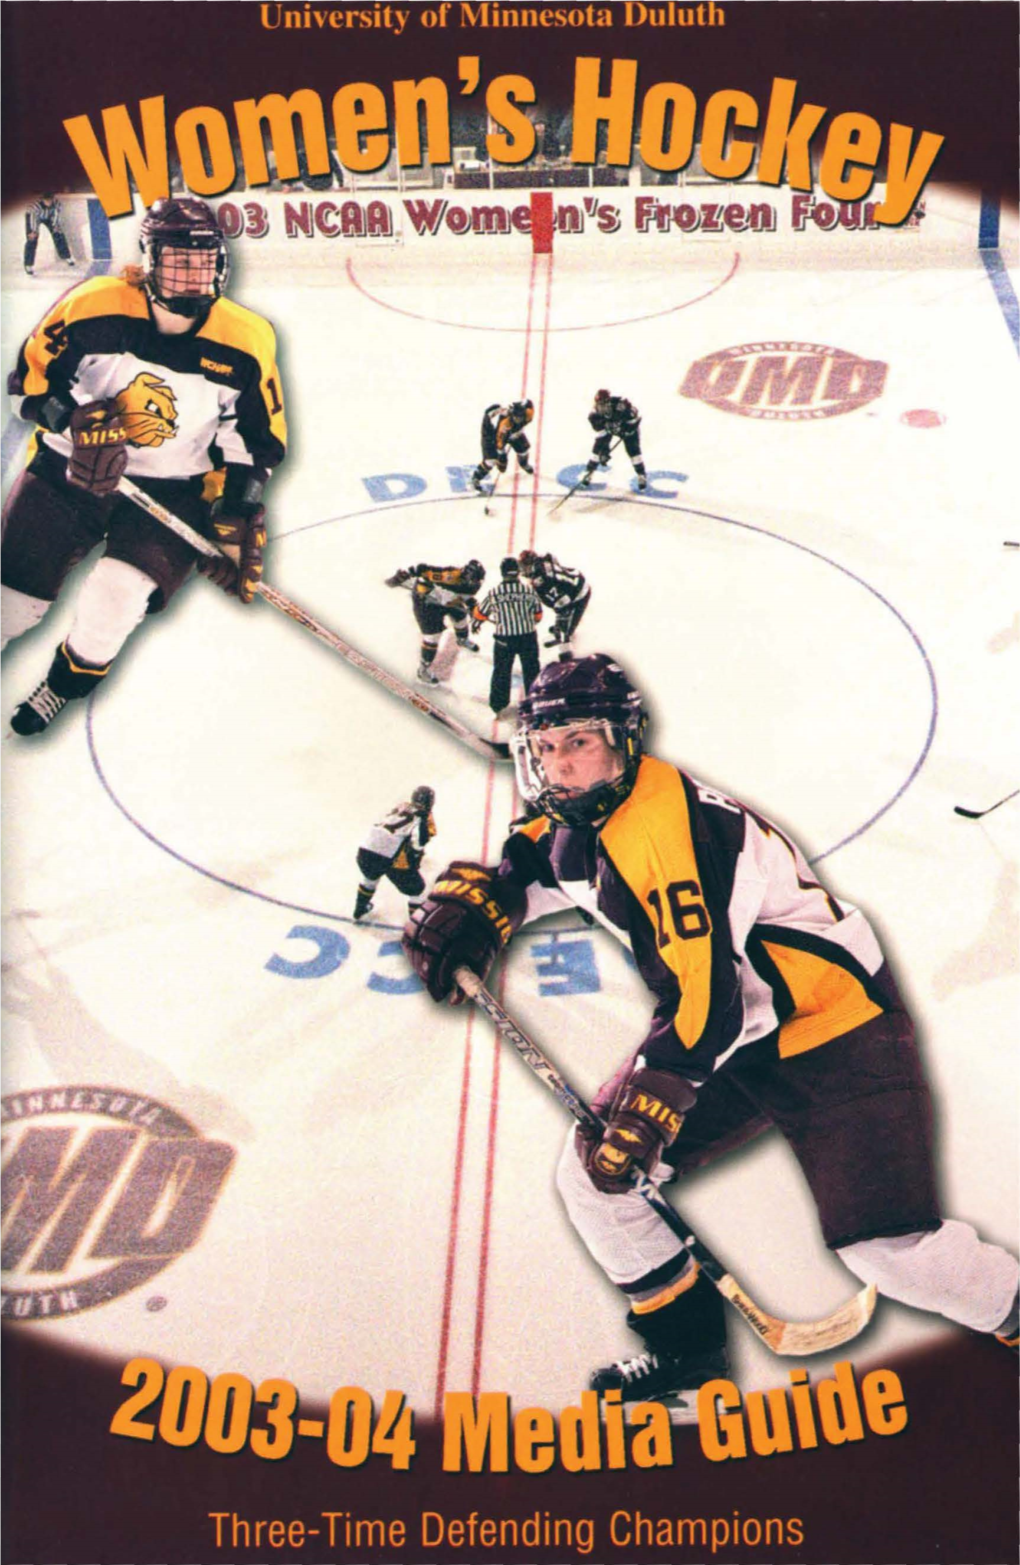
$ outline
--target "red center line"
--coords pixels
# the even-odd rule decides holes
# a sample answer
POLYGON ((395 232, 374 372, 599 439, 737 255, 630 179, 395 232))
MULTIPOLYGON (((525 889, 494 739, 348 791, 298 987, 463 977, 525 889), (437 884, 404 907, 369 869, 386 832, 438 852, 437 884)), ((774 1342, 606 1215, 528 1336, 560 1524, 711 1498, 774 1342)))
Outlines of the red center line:
MULTIPOLYGON (((449 1345, 463 1178, 464 1155, 471 1069, 472 1037, 475 1009, 469 1004, 468 1010, 454 1161, 453 1180, 449 1219, 445 1277, 434 1403, 434 1415, 437 1420, 442 1418, 449 1351, 449 1345)), ((495 763, 490 761, 487 768, 486 793, 483 813, 482 862, 487 857, 495 768, 495 763)))
MULTIPOLYGON (((467 1019, 449 1220, 445 1276, 434 1403, 434 1415, 438 1421, 442 1416, 447 1374, 463 1183, 467 1115, 468 1111, 474 1012, 472 1008, 467 1019)), ((499 1048, 497 1039, 493 1046, 493 1067, 484 1192, 473 1362, 473 1382, 476 1390, 480 1367, 485 1310, 485 1291, 487 1277, 499 1077, 499 1048)), ((538 259, 533 251, 529 273, 522 384, 526 387, 533 325, 533 310, 538 259)), ((482 862, 487 859, 491 826, 495 764, 490 762, 487 771, 481 852, 482 862)), ((507 554, 512 551, 518 495, 518 474, 515 469, 507 547, 507 554)), ((544 330, 548 331, 548 298, 547 294, 544 330)), ((546 354, 543 350, 542 379, 544 384, 546 354)), ((537 463, 533 485, 538 484, 537 463)))
MULTIPOLYGON (((472 1395, 478 1395, 481 1389, 481 1374, 486 1314, 486 1309, 500 1089, 501 1045, 496 1036, 493 1041, 489 1120, 488 1124, 479 1269, 476 1295, 475 1334, 472 1368, 472 1395)), ((529 539, 529 546, 533 547, 536 533, 541 441, 541 411, 544 407, 547 368, 552 287, 553 256, 550 252, 545 270, 546 292, 542 332, 542 346, 537 404, 540 418, 536 434, 529 539)), ((505 963, 499 973, 498 998, 502 1001, 506 984, 505 963)), ((519 800, 515 782, 514 793, 515 814, 519 800)))
MULTIPOLYGON (((533 326, 533 311, 535 287, 538 265, 538 258, 536 252, 532 251, 529 273, 528 296, 525 332, 525 341, 521 385, 521 398, 526 399, 530 362, 530 357, 533 326)), ((520 469, 515 466, 512 491, 510 524, 507 542, 507 553, 511 555, 514 551, 514 538, 520 482, 520 469)))

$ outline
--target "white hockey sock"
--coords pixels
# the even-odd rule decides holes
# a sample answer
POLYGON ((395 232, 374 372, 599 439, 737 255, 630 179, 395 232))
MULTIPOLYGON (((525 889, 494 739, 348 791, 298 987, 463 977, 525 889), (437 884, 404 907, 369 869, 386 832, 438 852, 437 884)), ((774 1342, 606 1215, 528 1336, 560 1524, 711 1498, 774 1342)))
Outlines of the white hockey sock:
MULTIPOLYGON (((677 1237, 642 1196, 630 1191, 607 1196, 592 1184, 578 1156, 571 1129, 557 1171, 557 1187, 573 1224, 592 1256, 615 1285, 626 1286, 654 1271, 682 1253, 683 1247, 677 1237)), ((669 1171, 661 1164, 663 1174, 669 1171)))
POLYGON ((32 628, 40 621, 52 605, 52 600, 42 600, 6 586, 0 586, 0 649, 32 628))
POLYGON ((74 621, 67 637, 67 644, 83 662, 99 667, 109 665, 144 616, 150 596, 157 584, 138 568, 126 562, 104 556, 97 563, 87 578, 80 592, 74 621))
POLYGON ((848 1268, 865 1283, 874 1283, 882 1294, 909 1305, 935 1312, 979 1332, 992 1332, 1001 1327, 1016 1295, 1019 1269, 1017 1260, 1001 1247, 981 1241, 971 1225, 948 1218, 937 1231, 871 1239, 842 1248, 835 1252, 848 1268))

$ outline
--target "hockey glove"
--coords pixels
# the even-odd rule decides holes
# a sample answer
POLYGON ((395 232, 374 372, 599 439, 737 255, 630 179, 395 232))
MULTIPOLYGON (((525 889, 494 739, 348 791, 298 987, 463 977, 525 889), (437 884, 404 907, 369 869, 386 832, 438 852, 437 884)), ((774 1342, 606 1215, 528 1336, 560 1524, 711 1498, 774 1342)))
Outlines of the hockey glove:
POLYGON ((224 553, 222 559, 204 558, 197 568, 230 595, 235 595, 244 603, 252 602, 263 571, 263 551, 266 543, 265 512, 261 505, 254 506, 248 515, 225 514, 218 502, 212 512, 214 536, 224 553))
POLYGON ((77 408, 72 412, 67 428, 73 449, 67 465, 66 475, 68 482, 98 497, 108 496, 115 491, 128 462, 127 433, 124 422, 113 399, 92 402, 77 408))
POLYGON ((456 986, 454 976, 457 967, 467 966, 484 979, 497 953, 508 943, 513 932, 509 918, 492 894, 493 870, 470 862, 453 862, 439 878, 426 899, 414 912, 404 928, 403 946, 412 966, 433 999, 460 1003, 467 997, 456 986))
POLYGON ((637 1167, 650 1175, 660 1160, 663 1150, 672 1144, 680 1131, 685 1113, 696 1099, 687 1081, 673 1073, 644 1067, 636 1070, 626 1083, 613 1108, 600 1141, 580 1136, 581 1159, 593 1184, 605 1194, 617 1194, 627 1189, 637 1167))
POLYGON ((403 568, 399 568, 391 577, 385 579, 385 585, 392 588, 401 586, 411 578, 411 573, 403 568))

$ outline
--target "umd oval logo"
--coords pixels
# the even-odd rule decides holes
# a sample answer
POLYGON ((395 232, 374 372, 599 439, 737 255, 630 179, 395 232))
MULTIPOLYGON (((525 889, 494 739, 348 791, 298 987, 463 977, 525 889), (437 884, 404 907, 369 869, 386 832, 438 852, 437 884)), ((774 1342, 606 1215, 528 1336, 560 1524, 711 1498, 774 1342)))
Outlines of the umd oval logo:
POLYGON ((204 1138, 180 1114, 150 1099, 105 1087, 69 1086, 7 1096, 0 1101, 3 1125, 2 1244, 3 1287, 0 1293, 0 1315, 13 1320, 56 1318, 90 1309, 140 1286, 197 1242, 235 1157, 233 1147, 204 1138))
POLYGON ((889 370, 884 362, 864 359, 848 351, 812 343, 777 341, 750 343, 713 352, 691 365, 679 390, 682 395, 741 416, 770 421, 799 421, 824 419, 855 410, 880 396, 889 370))

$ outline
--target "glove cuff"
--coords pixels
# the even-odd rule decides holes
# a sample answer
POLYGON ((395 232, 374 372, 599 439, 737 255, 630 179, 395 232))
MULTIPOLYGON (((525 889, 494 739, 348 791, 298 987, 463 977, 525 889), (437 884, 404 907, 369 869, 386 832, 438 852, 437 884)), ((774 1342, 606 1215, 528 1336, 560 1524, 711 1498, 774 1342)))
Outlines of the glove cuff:
POLYGON ((267 469, 228 463, 222 496, 213 506, 214 515, 218 508, 223 514, 238 516, 247 521, 257 514, 263 503, 263 496, 269 475, 267 469))

